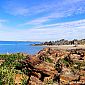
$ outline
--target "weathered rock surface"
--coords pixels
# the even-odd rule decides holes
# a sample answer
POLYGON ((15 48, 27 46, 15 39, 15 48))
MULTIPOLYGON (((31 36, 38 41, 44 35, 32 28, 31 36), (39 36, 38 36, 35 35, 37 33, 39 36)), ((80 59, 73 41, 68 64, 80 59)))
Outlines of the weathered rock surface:
POLYGON ((28 71, 25 73, 28 77, 29 75, 29 78, 27 82, 28 82, 28 85, 47 85, 45 84, 52 85, 68 85, 66 84, 73 85, 78 85, 82 84, 85 85, 85 71, 84 73, 85 69, 84 67, 85 65, 85 50, 81 49, 69 50, 70 51, 64 50, 58 50, 47 48, 42 49, 44 50, 39 51, 36 55, 32 55, 28 56, 25 60, 21 61, 22 66, 20 68, 23 70, 28 71))

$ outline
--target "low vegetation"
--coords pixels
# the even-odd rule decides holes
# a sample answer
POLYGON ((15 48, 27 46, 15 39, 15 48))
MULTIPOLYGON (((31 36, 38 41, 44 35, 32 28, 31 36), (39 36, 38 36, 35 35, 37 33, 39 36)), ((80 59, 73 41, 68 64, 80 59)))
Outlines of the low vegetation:
MULTIPOLYGON (((23 72, 21 72, 21 71, 16 69, 16 66, 20 66, 19 60, 20 61, 25 58, 27 57, 22 55, 18 53, 16 54, 8 54, 10 55, 4 54, 0 55, 0 59, 5 61, 0 65, 0 85, 15 85, 14 79, 16 78, 14 78, 16 74, 23 74, 23 72)), ((24 80, 23 82, 25 82, 24 80)))

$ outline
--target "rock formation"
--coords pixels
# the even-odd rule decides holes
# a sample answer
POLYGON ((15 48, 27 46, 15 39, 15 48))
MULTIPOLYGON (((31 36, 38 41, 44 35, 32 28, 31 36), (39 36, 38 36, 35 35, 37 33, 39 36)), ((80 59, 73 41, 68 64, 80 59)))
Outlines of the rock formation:
POLYGON ((67 51, 63 50, 57 50, 49 48, 44 48, 44 49, 40 51, 35 55, 33 55, 27 56, 27 58, 19 63, 23 64, 19 67, 16 67, 19 69, 20 67, 22 71, 28 76, 29 76, 28 81, 27 80, 28 85, 47 85, 45 84, 52 85, 85 85, 85 50, 81 49, 71 50, 67 51))

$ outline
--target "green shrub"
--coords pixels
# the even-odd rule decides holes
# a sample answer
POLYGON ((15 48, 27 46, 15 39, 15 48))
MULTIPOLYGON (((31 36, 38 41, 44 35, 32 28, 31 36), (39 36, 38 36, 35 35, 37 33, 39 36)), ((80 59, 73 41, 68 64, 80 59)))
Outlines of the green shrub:
MULTIPOLYGON (((13 78, 14 80, 14 75, 17 73, 21 72, 22 73, 21 71, 17 70, 16 71, 16 66, 19 66, 22 65, 18 62, 25 58, 24 56, 17 54, 12 54, 8 55, 4 54, 5 55, 0 55, 0 59, 2 59, 6 61, 4 62, 0 65, 0 85, 15 85, 14 82, 13 78)), ((23 85, 24 85, 24 84, 23 83, 23 85)))
POLYGON ((50 58, 46 58, 45 61, 49 63, 53 63, 53 62, 50 58))

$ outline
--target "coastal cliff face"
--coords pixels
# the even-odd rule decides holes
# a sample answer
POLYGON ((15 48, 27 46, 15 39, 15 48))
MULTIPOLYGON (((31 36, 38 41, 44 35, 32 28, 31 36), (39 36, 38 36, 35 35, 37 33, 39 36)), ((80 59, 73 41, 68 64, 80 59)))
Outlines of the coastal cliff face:
POLYGON ((85 85, 85 50, 81 49, 69 50, 70 51, 64 50, 57 50, 49 48, 44 48, 44 49, 40 51, 36 54, 35 55, 31 55, 27 56, 27 58, 21 61, 20 60, 21 66, 17 67, 17 69, 21 69, 24 73, 26 75, 29 77, 27 81, 27 84, 30 85, 85 85))

